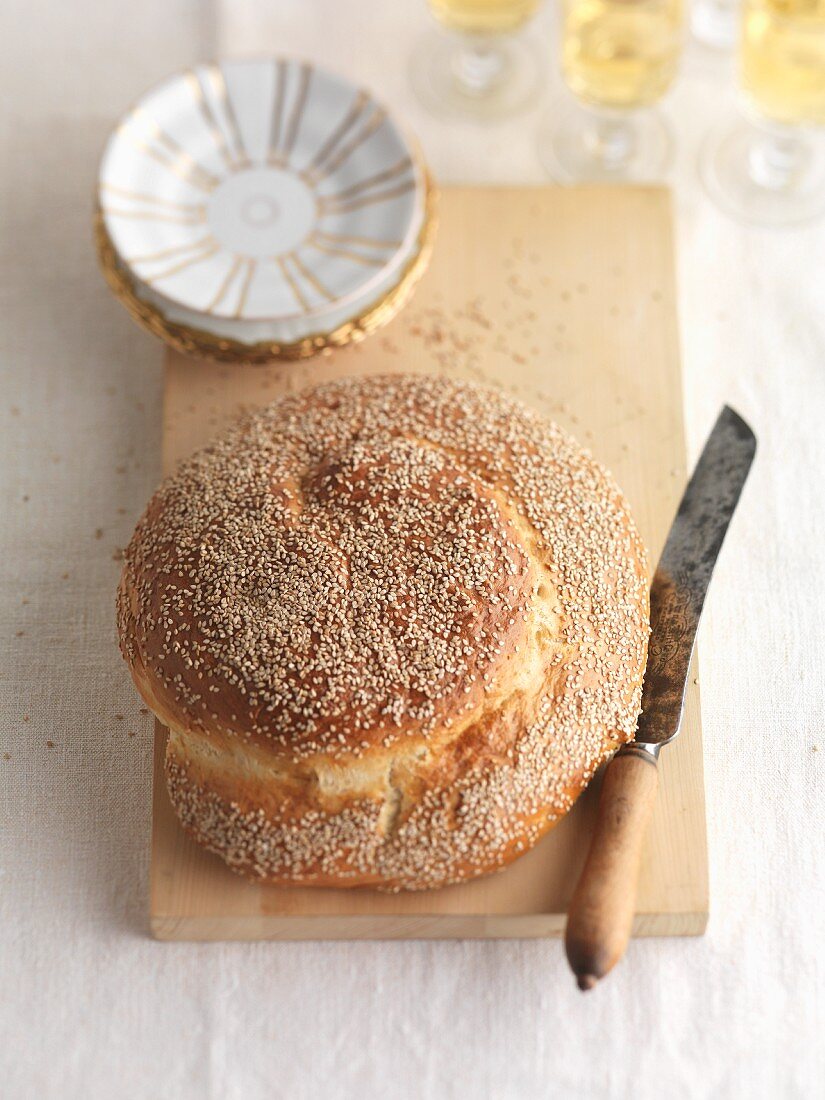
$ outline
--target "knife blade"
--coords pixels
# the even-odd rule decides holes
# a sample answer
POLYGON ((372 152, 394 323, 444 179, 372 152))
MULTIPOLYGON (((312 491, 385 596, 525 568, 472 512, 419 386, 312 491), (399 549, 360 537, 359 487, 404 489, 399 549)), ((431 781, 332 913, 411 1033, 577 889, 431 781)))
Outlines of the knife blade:
POLYGON ((689 668, 699 623, 712 573, 755 454, 757 440, 748 425, 732 408, 725 406, 716 421, 685 491, 671 527, 651 584, 650 599, 651 632, 642 696, 642 710, 634 743, 659 748, 673 740, 680 730, 689 668))
POLYGON ((634 740, 619 750, 605 772, 596 826, 588 857, 570 905, 565 940, 567 956, 581 990, 591 989, 623 955, 632 927, 642 844, 655 799, 657 783, 657 763, 660 750, 677 736, 681 727, 689 668, 699 623, 713 570, 756 452, 756 439, 748 424, 732 409, 725 405, 707 441, 679 505, 652 582, 650 594, 651 632, 642 696, 642 710, 634 740))

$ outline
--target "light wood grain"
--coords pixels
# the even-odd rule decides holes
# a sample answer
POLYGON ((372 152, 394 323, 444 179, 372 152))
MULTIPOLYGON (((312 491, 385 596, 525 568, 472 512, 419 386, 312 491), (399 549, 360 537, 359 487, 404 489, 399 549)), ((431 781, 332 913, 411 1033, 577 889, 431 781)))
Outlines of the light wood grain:
MULTIPOLYGON (((215 433, 244 406, 255 406, 314 381, 350 374, 405 370, 449 372, 502 386, 567 428, 617 475, 655 562, 686 479, 669 197, 661 189, 529 189, 447 189, 442 196, 439 233, 432 264, 409 307, 387 327, 364 343, 306 363, 242 369, 168 357, 164 413, 164 464, 166 471, 215 433)), ((158 938, 204 940, 496 937, 561 935, 571 894, 587 851, 598 793, 598 777, 567 817, 534 850, 500 874, 465 885, 425 893, 387 896, 376 892, 273 888, 249 884, 183 836, 166 797, 162 768, 164 731, 157 727, 151 884, 151 928, 158 938)), ((682 736, 662 755, 659 793, 643 854, 633 932, 636 936, 701 934, 707 920, 707 865, 698 684, 692 678, 682 736)))

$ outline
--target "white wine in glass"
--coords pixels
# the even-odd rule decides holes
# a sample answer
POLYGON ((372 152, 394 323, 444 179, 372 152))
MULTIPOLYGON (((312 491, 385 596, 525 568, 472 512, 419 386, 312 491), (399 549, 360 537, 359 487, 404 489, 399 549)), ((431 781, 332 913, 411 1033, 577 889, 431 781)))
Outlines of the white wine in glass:
POLYGON ((470 34, 506 34, 519 30, 535 13, 541 0, 428 0, 432 13, 439 22, 449 29, 470 34))
POLYGON ((541 148, 542 157, 551 174, 564 181, 587 180, 637 180, 658 178, 667 166, 671 149, 670 133, 658 113, 650 110, 670 88, 678 69, 684 37, 683 0, 562 0, 561 70, 566 83, 581 106, 559 107, 544 129, 541 148))
POLYGON ((541 0, 427 0, 431 13, 442 29, 426 37, 418 46, 411 61, 413 86, 420 100, 434 113, 494 120, 513 114, 533 103, 542 83, 543 69, 536 51, 518 35, 540 7, 541 0))
POLYGON ((562 50, 562 68, 567 84, 576 95, 596 105, 623 108, 644 107, 658 102, 670 86, 677 72, 680 52, 682 19, 681 0, 567 0, 562 50))
POLYGON ((825 210, 825 0, 744 0, 739 53, 739 71, 745 117, 723 124, 709 136, 702 153, 702 175, 710 195, 729 212, 745 220, 768 225, 780 225, 806 221, 825 210))
POLYGON ((762 114, 782 124, 825 126, 825 0, 754 0, 745 4, 741 59, 742 89, 762 114))

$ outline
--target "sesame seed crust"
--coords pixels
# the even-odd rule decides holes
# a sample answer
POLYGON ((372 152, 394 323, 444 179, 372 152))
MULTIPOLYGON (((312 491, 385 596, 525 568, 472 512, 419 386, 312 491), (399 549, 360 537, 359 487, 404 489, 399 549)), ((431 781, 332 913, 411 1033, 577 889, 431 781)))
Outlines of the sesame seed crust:
POLYGON ((395 375, 337 381, 276 402, 240 423, 182 465, 153 496, 127 550, 117 606, 121 647, 142 696, 170 731, 166 773, 172 801, 187 831, 250 877, 276 882, 420 889, 460 881, 497 869, 526 850, 568 809, 603 759, 635 732, 649 631, 646 556, 623 499, 611 477, 558 428, 496 391, 433 376, 395 375))

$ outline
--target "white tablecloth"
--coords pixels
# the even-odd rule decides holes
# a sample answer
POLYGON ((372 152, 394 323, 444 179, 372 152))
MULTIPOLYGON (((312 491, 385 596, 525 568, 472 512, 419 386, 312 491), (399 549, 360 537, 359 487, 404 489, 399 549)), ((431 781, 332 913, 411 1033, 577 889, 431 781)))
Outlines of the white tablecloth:
MULTIPOLYGON (((113 608, 117 553, 158 476, 160 350, 109 297, 95 270, 89 228, 92 185, 101 144, 113 120, 148 84, 191 60, 220 53, 281 51, 309 55, 369 84, 410 121, 441 181, 540 181, 533 137, 541 111, 491 129, 435 122, 417 107, 407 86, 406 59, 427 18, 422 1, 188 0, 33 5, 5 0, 0 45, 4 91, 0 106, 0 373, 2 715, 0 733, 0 1094, 9 1098, 357 1098, 722 1097, 812 1097, 823 1080, 823 978, 823 625, 822 480, 825 463, 825 225, 779 233, 742 228, 715 212, 697 185, 696 142, 731 96, 726 70, 691 54, 668 108, 680 138, 677 188, 687 424, 692 456, 725 399, 741 410, 760 435, 760 455, 717 575, 701 636, 712 913, 704 939, 634 942, 620 968, 586 999, 575 990, 558 942, 202 945, 162 945, 148 939, 146 918, 151 733, 115 647, 113 608)), ((532 29, 551 57, 549 12, 532 29)))

